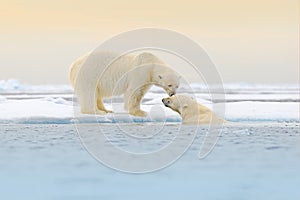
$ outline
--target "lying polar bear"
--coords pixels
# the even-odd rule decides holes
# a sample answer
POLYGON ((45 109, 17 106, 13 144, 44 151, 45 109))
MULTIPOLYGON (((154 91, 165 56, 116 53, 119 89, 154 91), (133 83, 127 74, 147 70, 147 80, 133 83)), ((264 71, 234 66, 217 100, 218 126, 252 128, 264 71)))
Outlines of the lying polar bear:
POLYGON ((77 59, 70 67, 70 81, 79 100, 82 114, 105 114, 112 111, 107 110, 104 106, 103 99, 124 94, 125 108, 131 115, 144 117, 148 114, 141 110, 140 106, 142 98, 152 85, 155 85, 163 88, 170 97, 175 94, 180 82, 180 76, 155 55, 146 52, 135 55, 129 54, 121 56, 117 53, 100 51, 91 53, 77 59), (80 78, 77 77, 80 72, 80 78))
POLYGON ((209 123, 220 124, 226 122, 226 121, 219 117, 212 111, 208 108, 200 104, 195 100, 191 97, 183 95, 174 95, 172 96, 167 98, 163 98, 162 101, 166 107, 168 107, 177 112, 181 115, 183 124, 211 124, 209 123))

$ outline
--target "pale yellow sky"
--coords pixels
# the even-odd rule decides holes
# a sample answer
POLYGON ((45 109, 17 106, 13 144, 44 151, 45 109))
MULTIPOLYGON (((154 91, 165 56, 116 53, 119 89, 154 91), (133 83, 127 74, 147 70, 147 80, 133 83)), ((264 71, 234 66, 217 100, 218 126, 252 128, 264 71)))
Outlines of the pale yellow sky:
POLYGON ((128 0, 124 1, 111 0, 107 1, 91 0, 82 1, 76 0, 14 0, 6 1, 0 0, 1 5, 0 10, 0 79, 16 78, 29 83, 67 83, 67 74, 70 63, 77 57, 95 48, 104 40, 118 33, 137 28, 148 27, 167 28, 183 33, 192 38, 205 48, 219 70, 225 82, 268 82, 273 83, 296 82, 299 78, 299 0, 189 0, 185 1, 179 0, 128 0))

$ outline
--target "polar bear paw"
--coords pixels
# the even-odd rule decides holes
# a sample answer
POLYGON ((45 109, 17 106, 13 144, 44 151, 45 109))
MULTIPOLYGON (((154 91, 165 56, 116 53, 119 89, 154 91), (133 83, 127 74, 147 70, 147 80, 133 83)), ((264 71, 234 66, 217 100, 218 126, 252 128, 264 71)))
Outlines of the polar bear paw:
POLYGON ((99 115, 103 115, 107 114, 107 112, 102 110, 96 110, 94 113, 94 114, 99 115))
POLYGON ((114 111, 110 110, 104 109, 106 110, 100 110, 107 113, 114 113, 112 112, 114 111))
POLYGON ((129 114, 140 117, 146 117, 147 116, 147 112, 146 112, 142 110, 138 110, 136 111, 130 111, 129 114))
POLYGON ((95 115, 93 114, 99 115, 103 115, 107 114, 107 112, 102 110, 100 110, 96 109, 98 110, 88 111, 82 110, 81 112, 82 114, 86 114, 95 115))

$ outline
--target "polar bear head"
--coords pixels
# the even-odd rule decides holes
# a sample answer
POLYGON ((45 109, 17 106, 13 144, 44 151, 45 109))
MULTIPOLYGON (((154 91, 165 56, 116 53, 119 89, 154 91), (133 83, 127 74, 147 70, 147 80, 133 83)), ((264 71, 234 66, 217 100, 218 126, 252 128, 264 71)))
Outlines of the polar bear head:
POLYGON ((177 112, 181 115, 189 108, 196 109, 197 111, 197 101, 192 98, 192 97, 184 95, 173 95, 173 96, 165 98, 162 99, 162 101, 166 107, 168 107, 177 112))
POLYGON ((163 69, 161 69, 155 73, 154 74, 154 81, 155 85, 156 85, 163 88, 167 93, 170 97, 171 96, 175 95, 180 83, 180 76, 174 71, 168 67, 163 67, 163 69))
POLYGON ((223 119, 218 116, 211 110, 205 106, 197 103, 197 101, 193 98, 189 96, 181 95, 173 95, 173 96, 166 98, 162 99, 162 101, 166 107, 168 107, 175 111, 179 113, 182 118, 183 125, 184 124, 211 124, 209 123, 218 124, 222 124, 226 122, 227 121, 223 119))

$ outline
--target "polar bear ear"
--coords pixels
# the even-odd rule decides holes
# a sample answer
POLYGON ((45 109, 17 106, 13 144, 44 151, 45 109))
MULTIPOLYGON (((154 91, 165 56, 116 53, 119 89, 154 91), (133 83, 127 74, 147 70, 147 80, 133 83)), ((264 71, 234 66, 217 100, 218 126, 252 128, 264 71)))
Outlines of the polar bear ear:
POLYGON ((159 79, 160 79, 164 78, 160 75, 158 75, 159 79))
POLYGON ((188 108, 188 104, 183 104, 183 109, 184 109, 188 108))

